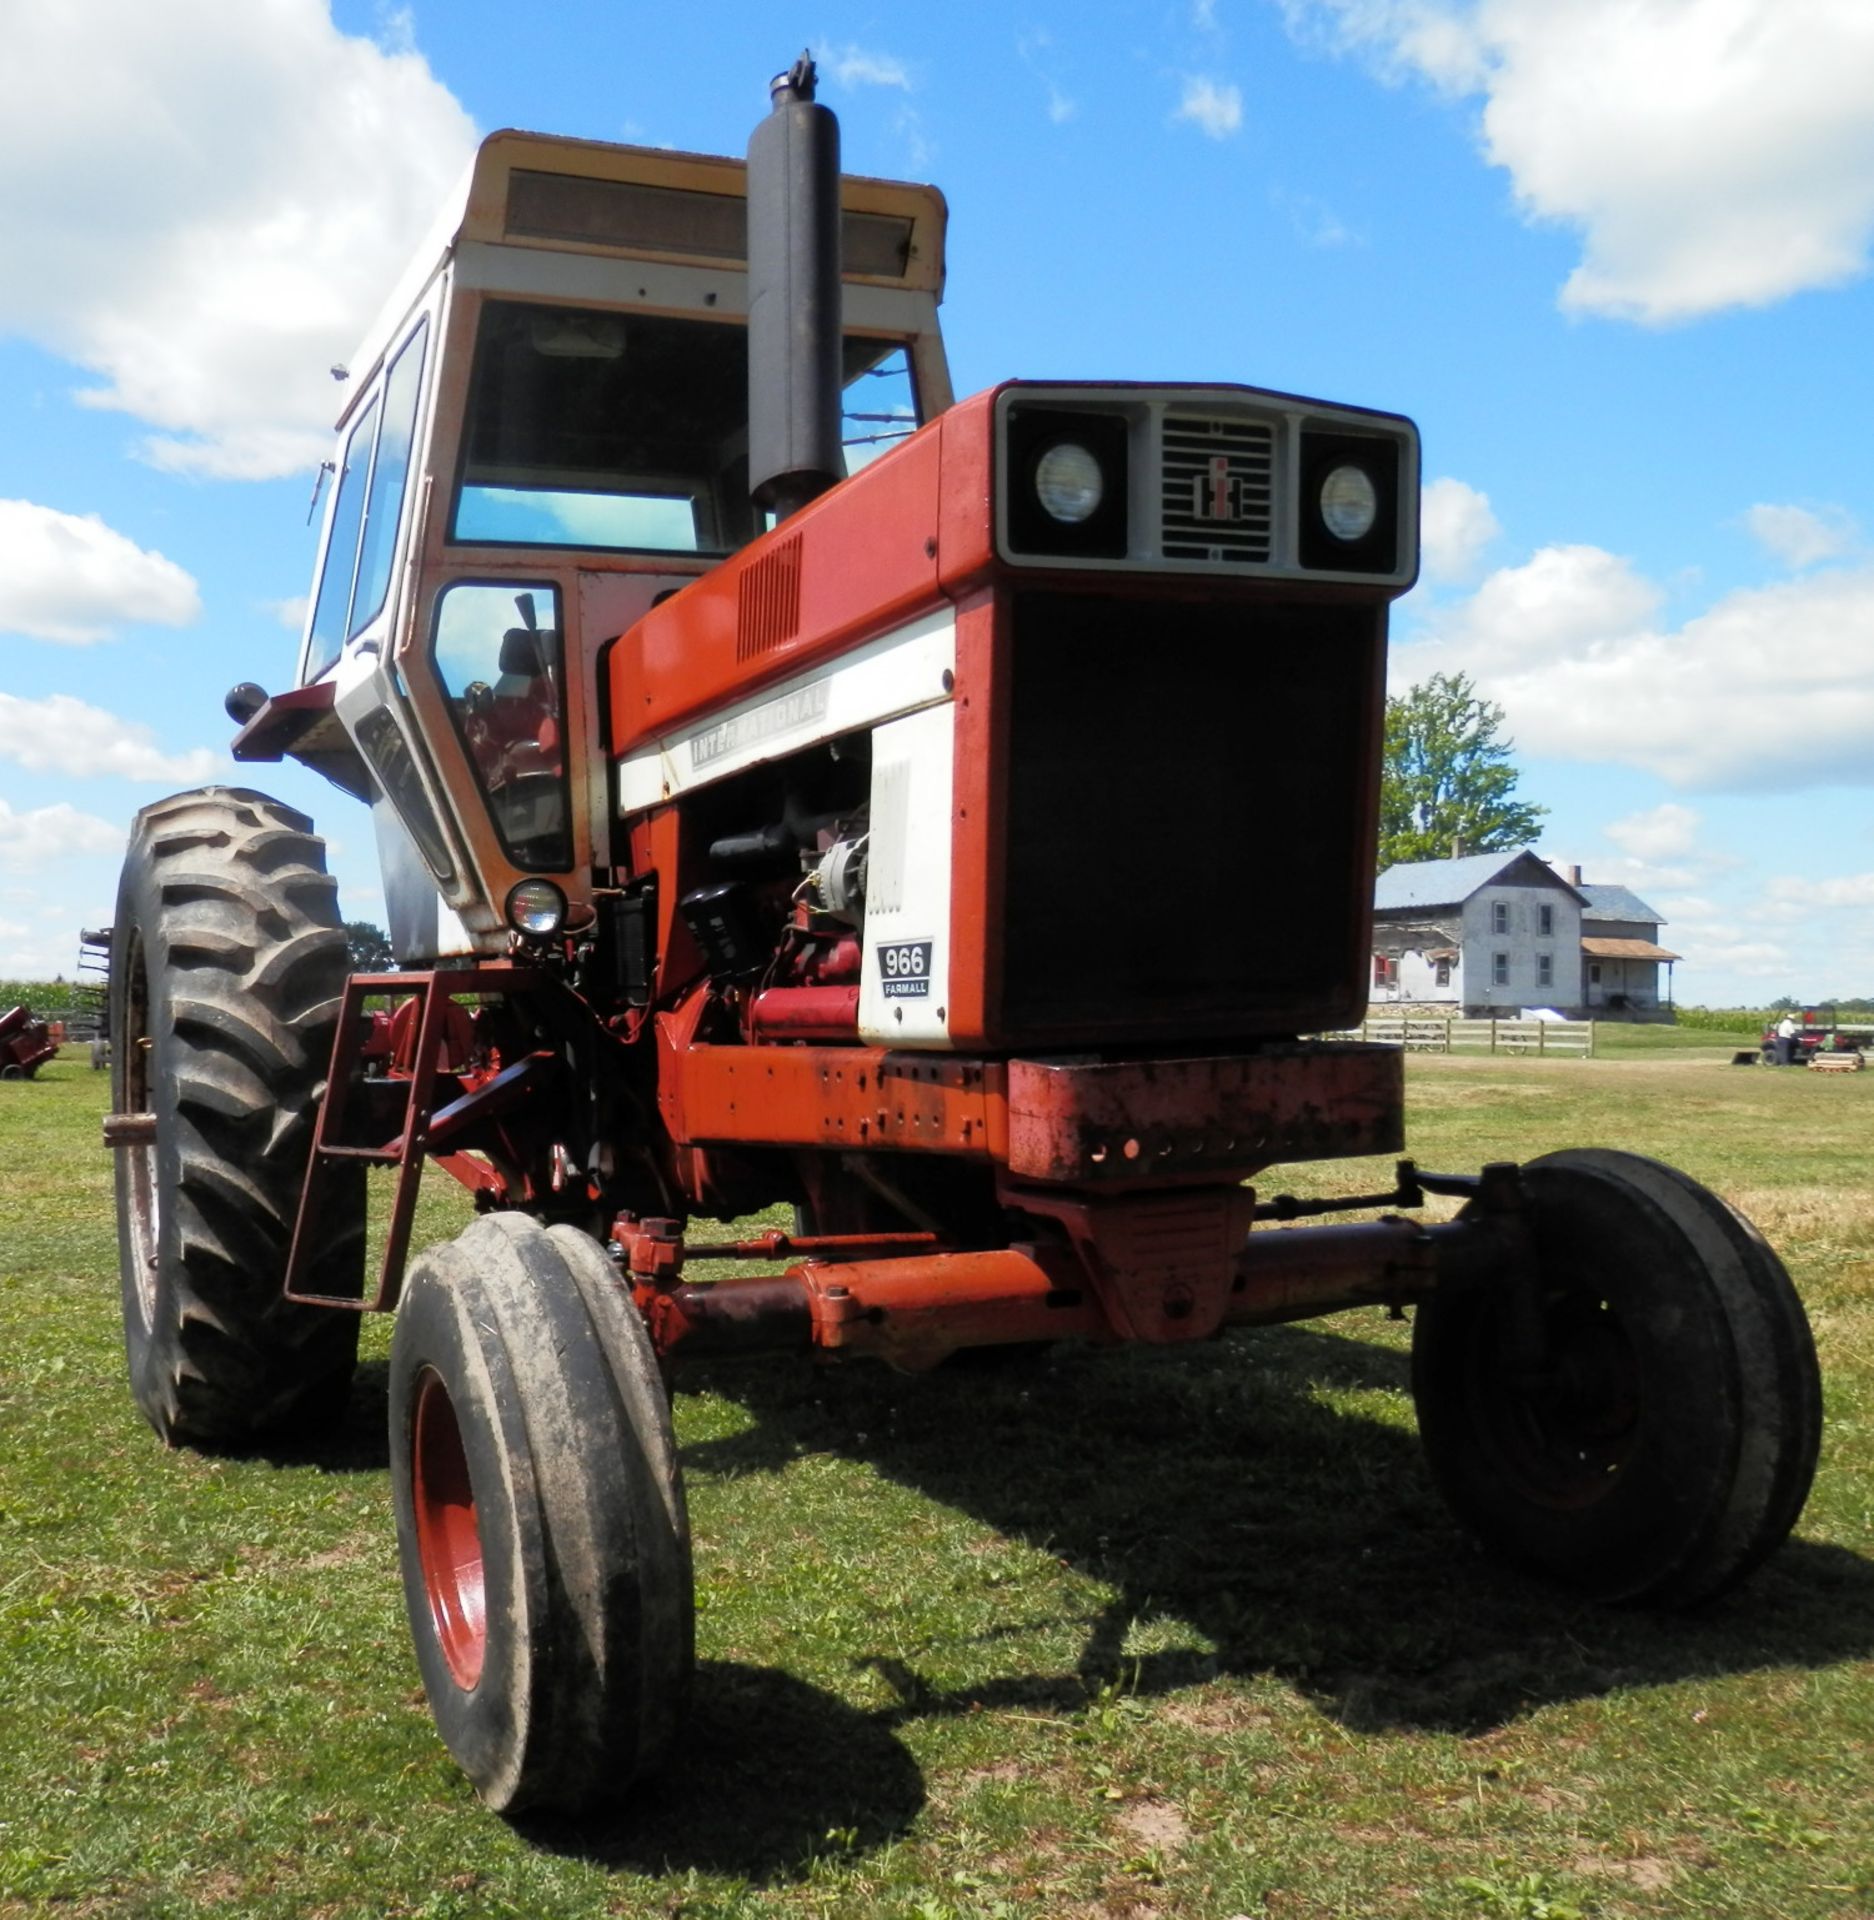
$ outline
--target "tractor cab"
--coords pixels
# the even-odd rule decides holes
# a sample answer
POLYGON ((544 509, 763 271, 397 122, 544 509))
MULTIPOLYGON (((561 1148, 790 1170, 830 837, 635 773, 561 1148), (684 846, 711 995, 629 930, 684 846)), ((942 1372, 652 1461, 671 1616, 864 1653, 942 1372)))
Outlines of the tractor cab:
MULTIPOLYGON (((295 690, 261 706, 247 688, 240 758, 300 757, 373 805, 393 947, 401 962, 505 948, 505 898, 522 879, 547 880, 563 894, 570 926, 589 916, 594 872, 614 868, 600 656, 653 605, 758 536, 774 516, 751 501, 746 168, 742 162, 507 131, 484 141, 456 195, 349 368, 295 690)), ((937 313, 943 274, 944 201, 933 188, 846 177, 840 184, 843 465, 851 473, 951 403, 937 313)))

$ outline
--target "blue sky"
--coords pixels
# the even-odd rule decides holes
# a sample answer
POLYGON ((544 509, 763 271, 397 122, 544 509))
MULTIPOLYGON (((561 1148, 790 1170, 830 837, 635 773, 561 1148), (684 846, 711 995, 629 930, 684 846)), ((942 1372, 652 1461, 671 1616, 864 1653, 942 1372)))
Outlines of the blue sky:
MULTIPOLYGON (((0 769, 0 976, 70 971, 79 927, 108 919, 127 819, 161 792, 234 774, 219 699, 234 681, 286 682, 314 547, 305 509, 339 391, 331 381, 480 134, 504 126, 740 153, 773 72, 812 46, 852 171, 935 180, 952 209, 945 328, 958 392, 1018 376, 1238 381, 1410 412, 1426 442, 1427 578, 1395 618, 1395 683, 1461 669, 1506 707, 1528 798, 1550 808, 1542 852, 1638 890, 1664 913, 1682 1001, 1722 1004, 1874 991, 1874 285, 1874 5, 1842 0, 1091 0, 1067 8, 562 4, 523 14, 477 0, 400 9, 349 0, 74 0, 53 8, 0 0, 9 54, 0 89, 0 769)), ((367 815, 290 765, 241 775, 314 813, 333 843, 348 915, 380 918, 367 815)))

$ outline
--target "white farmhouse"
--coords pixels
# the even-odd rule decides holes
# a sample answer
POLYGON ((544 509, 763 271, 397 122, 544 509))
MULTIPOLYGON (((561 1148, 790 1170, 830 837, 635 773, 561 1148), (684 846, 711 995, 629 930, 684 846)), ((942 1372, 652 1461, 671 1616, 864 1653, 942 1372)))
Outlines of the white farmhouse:
POLYGON ((1578 866, 1561 873, 1529 850, 1402 864, 1389 869, 1376 881, 1371 1003, 1439 1006, 1477 1018, 1539 1005, 1578 1015, 1649 1017, 1671 1005, 1658 991, 1658 967, 1680 957, 1657 945, 1658 914, 1623 886, 1583 886, 1578 866))

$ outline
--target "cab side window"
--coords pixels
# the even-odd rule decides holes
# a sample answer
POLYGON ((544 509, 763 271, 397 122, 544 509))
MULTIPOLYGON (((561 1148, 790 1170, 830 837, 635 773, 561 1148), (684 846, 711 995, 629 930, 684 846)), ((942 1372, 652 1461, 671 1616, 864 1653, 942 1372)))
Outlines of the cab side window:
POLYGON ((422 324, 393 362, 386 386, 383 423, 372 474, 348 637, 355 637, 382 612, 391 578, 398 528, 403 514, 421 383, 428 322, 422 324))
POLYGON ((308 682, 319 678, 337 659, 344 639, 379 407, 374 400, 352 429, 342 459, 323 570, 314 613, 305 677, 308 682))
POLYGON ((411 462, 428 327, 425 318, 392 362, 384 391, 363 411, 346 442, 312 628, 304 679, 314 681, 334 664, 346 639, 355 637, 379 615, 387 599, 411 462))

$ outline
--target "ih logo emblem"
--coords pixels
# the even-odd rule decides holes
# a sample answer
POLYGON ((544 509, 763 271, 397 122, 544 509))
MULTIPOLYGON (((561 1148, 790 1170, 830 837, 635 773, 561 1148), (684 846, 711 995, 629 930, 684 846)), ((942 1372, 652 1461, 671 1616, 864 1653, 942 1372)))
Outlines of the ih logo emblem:
POLYGON ((1225 455, 1215 455, 1208 460, 1206 469, 1193 476, 1193 512, 1196 519, 1220 522, 1233 522, 1241 518, 1241 481, 1232 473, 1230 459, 1225 455))

